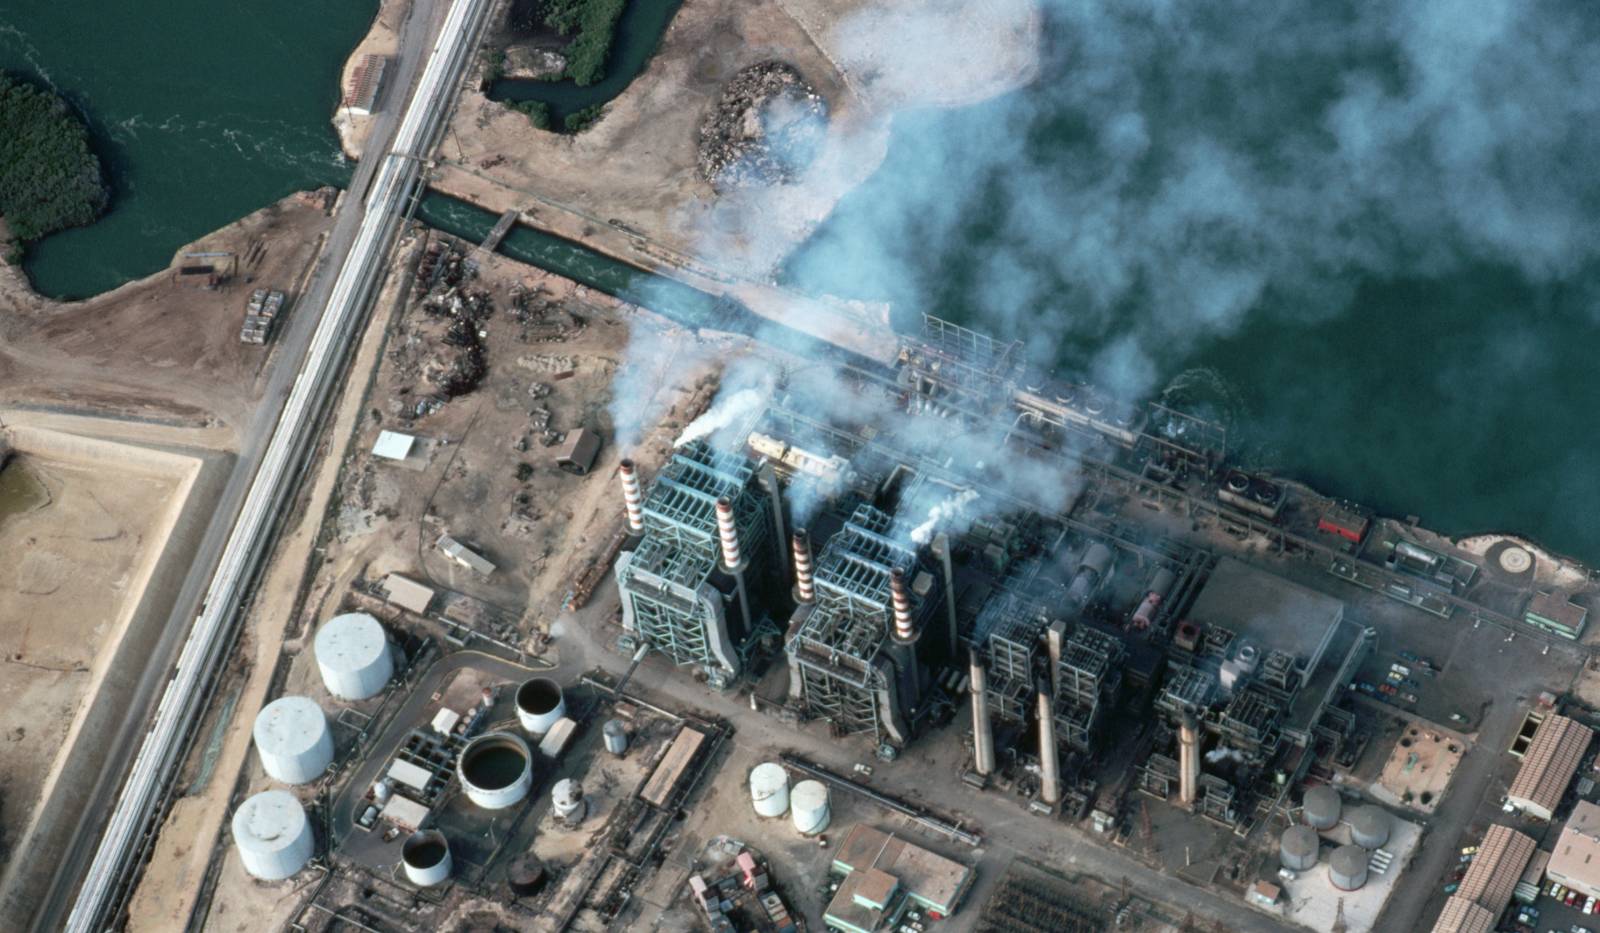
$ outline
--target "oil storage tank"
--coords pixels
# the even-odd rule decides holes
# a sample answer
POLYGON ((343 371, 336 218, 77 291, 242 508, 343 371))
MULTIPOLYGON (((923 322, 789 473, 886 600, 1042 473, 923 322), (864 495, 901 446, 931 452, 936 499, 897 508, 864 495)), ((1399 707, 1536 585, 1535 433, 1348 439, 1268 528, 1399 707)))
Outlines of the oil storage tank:
POLYGON ((774 762, 763 762, 752 769, 750 776, 750 788, 753 807, 757 814, 764 817, 781 817, 788 811, 790 804, 788 777, 787 772, 782 765, 774 762))
POLYGON ((442 883, 449 878, 453 868, 453 861, 446 837, 438 830, 427 830, 413 833, 402 846, 402 866, 409 881, 420 887, 431 887, 442 883))
POLYGON ((821 781, 807 780, 796 784, 791 793, 789 802, 794 826, 803 835, 815 835, 825 830, 831 818, 828 789, 821 781))
POLYGON ((1295 871, 1305 871, 1314 867, 1318 860, 1320 841, 1317 832, 1308 825, 1298 824, 1289 827, 1282 835, 1280 843, 1280 860, 1283 867, 1295 871))
POLYGON ((604 745, 608 752, 619 757, 626 753, 628 741, 626 730, 620 719, 610 719, 605 722, 602 729, 604 745))
POLYGON ((1329 878, 1334 887, 1344 891, 1353 891, 1362 887, 1367 879, 1369 856, 1367 851, 1358 845, 1351 844, 1340 847, 1333 852, 1329 861, 1329 878))
POLYGON ((1304 822, 1318 831, 1325 831, 1331 829, 1340 821, 1342 803, 1338 790, 1328 785, 1318 785, 1305 791, 1302 803, 1302 811, 1304 822))
POLYGON ((291 785, 304 784, 321 776, 332 762, 334 747, 325 714, 319 705, 309 698, 300 696, 284 696, 263 707, 254 721, 253 738, 264 769, 273 779, 291 785))
POLYGON ((533 678, 521 684, 516 693, 516 708, 519 721, 523 729, 534 737, 544 736, 559 721, 566 716, 564 693, 554 680, 547 678, 533 678))
POLYGON ((300 871, 313 855, 315 845, 311 825, 299 800, 287 790, 273 789, 252 796, 241 805, 232 818, 232 832, 242 865, 251 876, 264 881, 274 881, 288 878, 300 871))
POLYGON ((348 700, 361 700, 374 696, 382 690, 394 673, 393 656, 383 627, 374 617, 366 613, 356 612, 336 616, 321 627, 314 638, 314 653, 324 684, 334 696, 348 700))
POLYGON ((1388 813, 1375 805, 1367 804, 1353 810, 1349 817, 1352 840, 1355 844, 1369 850, 1380 848, 1388 842, 1391 830, 1391 819, 1388 813))
POLYGON ((469 800, 478 807, 493 810, 513 806, 525 798, 532 785, 531 753, 527 745, 520 737, 507 733, 488 733, 471 740, 461 752, 457 767, 458 776, 469 800))

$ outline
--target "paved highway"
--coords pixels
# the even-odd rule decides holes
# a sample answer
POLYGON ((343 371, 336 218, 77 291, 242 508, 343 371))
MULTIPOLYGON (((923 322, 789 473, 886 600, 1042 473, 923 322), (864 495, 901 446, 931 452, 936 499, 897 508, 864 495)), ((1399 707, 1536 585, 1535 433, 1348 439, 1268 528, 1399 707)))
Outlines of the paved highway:
POLYGON ((445 9, 437 40, 429 43, 439 12, 430 0, 419 0, 404 26, 385 111, 376 119, 366 152, 385 155, 363 160, 345 198, 307 293, 300 297, 282 339, 262 406, 242 437, 239 460, 182 589, 174 617, 148 667, 123 728, 113 737, 102 774, 32 924, 38 930, 92 931, 118 924, 129 878, 136 875, 157 817, 164 813, 165 795, 234 641, 239 617, 284 507, 292 498, 325 411, 396 235, 409 212, 423 161, 431 151, 475 47, 489 0, 456 0, 445 9), (64 924, 60 917, 80 876, 83 882, 64 924), (148 704, 160 695, 151 723, 148 704))

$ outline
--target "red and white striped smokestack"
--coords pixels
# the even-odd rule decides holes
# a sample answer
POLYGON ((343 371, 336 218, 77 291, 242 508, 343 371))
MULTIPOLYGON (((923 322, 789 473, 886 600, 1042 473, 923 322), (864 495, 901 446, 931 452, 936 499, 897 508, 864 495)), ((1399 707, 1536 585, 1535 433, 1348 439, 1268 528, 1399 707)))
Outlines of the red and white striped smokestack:
POLYGON ((735 523, 732 500, 727 497, 720 497, 716 503, 716 516, 721 546, 722 557, 726 568, 731 570, 740 568, 740 553, 737 529, 735 523))
POLYGON ((643 531, 642 502, 643 498, 641 486, 633 459, 624 458, 619 465, 619 472, 623 493, 626 519, 630 532, 637 534, 643 531))
POLYGON ((890 578, 890 586, 893 611, 895 637, 903 641, 909 641, 915 638, 915 632, 909 596, 903 571, 899 568, 892 568, 890 578))
POLYGON ((808 532, 804 529, 797 529, 792 536, 792 551, 795 576, 796 601, 806 604, 814 603, 815 597, 813 570, 808 532))

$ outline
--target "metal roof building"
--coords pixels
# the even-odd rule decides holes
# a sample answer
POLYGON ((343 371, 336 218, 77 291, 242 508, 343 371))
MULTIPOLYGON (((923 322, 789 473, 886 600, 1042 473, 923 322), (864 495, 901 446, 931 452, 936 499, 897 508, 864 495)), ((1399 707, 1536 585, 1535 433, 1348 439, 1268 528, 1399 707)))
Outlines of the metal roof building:
POLYGON ((1475 859, 1471 863, 1456 892, 1457 897, 1472 901, 1496 917, 1504 910, 1510 898, 1537 846, 1531 837, 1502 825, 1489 826, 1475 859))
POLYGON ((1571 782, 1581 759, 1593 737, 1593 730, 1568 717, 1552 714, 1539 725, 1508 792, 1508 802, 1516 808, 1541 819, 1549 820, 1571 782))
POLYGON ((382 589, 388 602, 415 613, 424 615, 435 594, 434 589, 397 573, 390 573, 383 580, 382 589))
POLYGON ((838 928, 855 931, 872 931, 882 917, 884 905, 875 907, 875 898, 883 896, 885 879, 892 879, 907 898, 920 905, 932 915, 947 917, 954 913, 975 877, 969 867, 864 824, 856 824, 841 843, 832 863, 832 870, 846 875, 825 912, 825 920, 838 928))
POLYGON ((373 456, 399 461, 403 461, 408 457, 415 440, 413 436, 391 431, 383 430, 379 435, 372 449, 373 456))
POLYGON ((440 551, 453 561, 481 576, 488 577, 495 571, 496 565, 455 539, 450 534, 443 534, 436 543, 440 551))
POLYGON ((1490 933, 1494 928, 1495 914, 1474 902, 1457 894, 1449 898, 1433 928, 1433 933, 1490 933))
POLYGON ((1546 867, 1546 874, 1550 879, 1587 896, 1600 897, 1600 807, 1588 801, 1580 801, 1575 807, 1562 832, 1546 867))

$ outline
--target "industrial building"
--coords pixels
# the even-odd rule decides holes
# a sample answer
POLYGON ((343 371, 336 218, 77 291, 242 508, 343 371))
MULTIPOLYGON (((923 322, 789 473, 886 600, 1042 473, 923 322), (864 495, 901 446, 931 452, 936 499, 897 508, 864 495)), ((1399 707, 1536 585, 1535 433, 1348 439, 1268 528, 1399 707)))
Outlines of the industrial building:
POLYGON ((881 745, 902 748, 918 734, 929 708, 925 699, 931 683, 930 651, 940 651, 945 639, 927 631, 949 619, 948 587, 940 572, 892 528, 892 518, 871 505, 859 505, 842 528, 829 539, 812 577, 802 576, 798 588, 812 595, 797 606, 786 636, 790 698, 809 717, 827 721, 840 735, 869 734, 881 745))
POLYGON ((936 920, 953 915, 973 882, 973 873, 968 867, 865 824, 857 824, 846 834, 833 859, 832 870, 843 877, 823 916, 827 924, 835 928, 853 933, 868 933, 894 925, 899 912, 912 904, 927 911, 929 919, 936 920))
MULTIPOLYGON (((1502 825, 1495 824, 1489 827, 1479 848, 1451 900, 1474 905, 1483 911, 1492 920, 1504 911, 1538 845, 1531 837, 1502 825)), ((1452 907, 1448 904, 1434 926, 1434 933, 1446 933, 1457 930, 1475 930, 1483 915, 1460 904, 1452 907)))
POLYGON ((1549 879, 1587 896, 1600 898, 1600 806, 1586 800, 1580 800, 1575 806, 1562 831, 1549 858, 1545 872, 1549 879))
POLYGON ((1580 762, 1593 738, 1593 730, 1569 717, 1551 713, 1538 725, 1507 795, 1508 805, 1536 818, 1550 820, 1571 782, 1580 762))
POLYGON ((621 471, 630 539, 616 560, 615 575, 621 597, 624 629, 629 636, 683 665, 703 673, 714 687, 728 686, 744 668, 751 645, 760 631, 778 632, 767 616, 772 596, 781 593, 778 530, 782 522, 776 479, 769 470, 764 477, 749 459, 696 441, 679 448, 652 482, 648 495, 643 497, 633 462, 624 460, 621 471))

